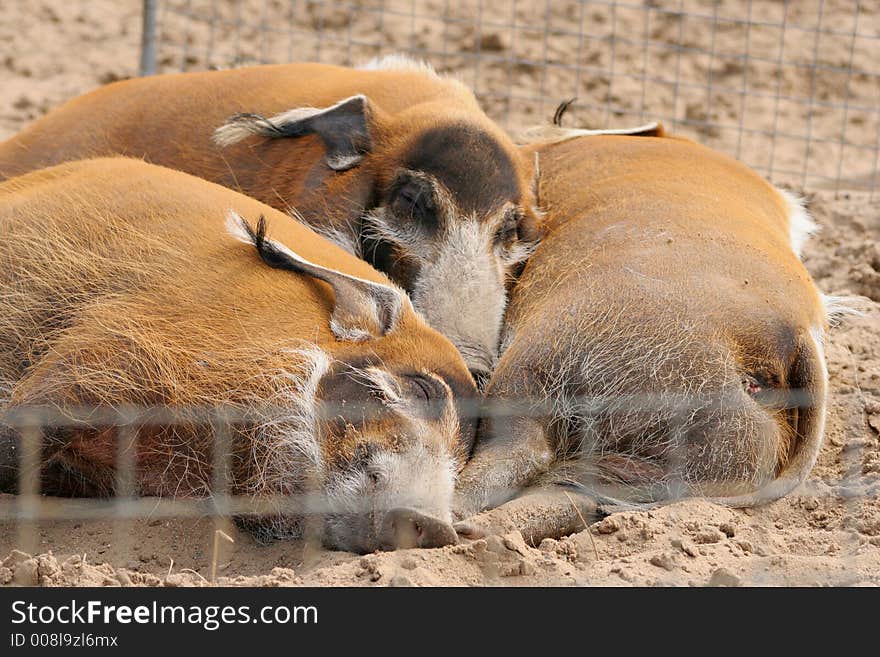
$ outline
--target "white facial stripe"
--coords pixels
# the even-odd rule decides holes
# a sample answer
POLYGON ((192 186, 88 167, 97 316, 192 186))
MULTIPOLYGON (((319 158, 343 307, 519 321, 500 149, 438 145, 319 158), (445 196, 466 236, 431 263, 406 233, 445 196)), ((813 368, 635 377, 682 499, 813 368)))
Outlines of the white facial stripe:
POLYGON ((308 375, 299 388, 299 404, 308 410, 307 418, 311 427, 310 436, 299 449, 309 457, 318 472, 323 468, 323 458, 317 435, 316 417, 317 392, 321 380, 330 369, 331 359, 324 351, 316 347, 300 350, 298 354, 306 358, 308 375))
POLYGON ((275 411, 260 421, 258 440, 254 441, 252 457, 259 476, 249 483, 248 490, 253 493, 290 494, 307 490, 310 480, 323 478, 324 461, 318 435, 317 418, 317 391, 321 380, 330 368, 331 359, 322 349, 312 346, 289 351, 294 368, 270 374, 276 391, 272 399, 253 400, 275 409, 285 409, 281 414, 275 411))
POLYGON ((408 258, 422 262, 424 255, 421 251, 423 238, 419 227, 413 223, 400 224, 395 220, 389 219, 389 212, 384 208, 377 208, 363 216, 363 233, 364 237, 378 241, 388 242, 404 249, 408 258))
POLYGON ((378 496, 379 508, 386 511, 391 508, 410 507, 448 522, 451 520, 450 512, 455 482, 456 464, 453 458, 443 449, 435 453, 428 450, 424 444, 420 443, 403 452, 380 452, 371 460, 370 467, 381 473, 386 486, 378 496))
POLYGON ((524 261, 530 257, 535 251, 540 244, 537 242, 519 242, 511 248, 504 251, 501 256, 506 265, 510 266, 524 261))
POLYGON ((383 397, 390 405, 394 405, 398 404, 402 401, 401 392, 397 383, 393 376, 383 369, 371 367, 366 369, 364 373, 370 383, 383 397))
POLYGON ((454 343, 472 369, 489 369, 494 361, 507 297, 505 287, 505 270, 488 247, 491 242, 484 226, 475 220, 463 220, 448 230, 443 247, 430 262, 424 262, 412 292, 413 303, 429 324, 436 328, 454 343))

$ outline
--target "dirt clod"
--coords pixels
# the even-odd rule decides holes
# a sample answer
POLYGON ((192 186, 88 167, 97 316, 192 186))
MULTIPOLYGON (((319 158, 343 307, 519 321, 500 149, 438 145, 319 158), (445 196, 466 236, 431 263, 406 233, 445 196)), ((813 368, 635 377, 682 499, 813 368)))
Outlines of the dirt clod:
POLYGON ((721 587, 735 587, 743 585, 741 579, 726 569, 724 568, 719 568, 713 572, 706 586, 721 587))

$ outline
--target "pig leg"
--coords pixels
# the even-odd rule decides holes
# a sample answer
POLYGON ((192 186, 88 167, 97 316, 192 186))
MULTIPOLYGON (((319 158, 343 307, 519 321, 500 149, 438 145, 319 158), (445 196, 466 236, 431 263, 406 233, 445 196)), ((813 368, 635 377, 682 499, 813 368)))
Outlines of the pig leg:
POLYGON ((453 516, 460 520, 509 500, 532 483, 552 465, 553 451, 547 440, 544 425, 534 418, 512 417, 508 418, 483 418, 480 434, 475 453, 459 475, 453 505, 453 516))
POLYGON ((474 539, 493 534, 503 534, 513 531, 520 531, 526 543, 536 547, 544 538, 558 538, 581 531, 597 520, 600 514, 595 501, 576 491, 551 486, 532 489, 496 508, 476 515, 456 524, 455 529, 462 537, 474 539))

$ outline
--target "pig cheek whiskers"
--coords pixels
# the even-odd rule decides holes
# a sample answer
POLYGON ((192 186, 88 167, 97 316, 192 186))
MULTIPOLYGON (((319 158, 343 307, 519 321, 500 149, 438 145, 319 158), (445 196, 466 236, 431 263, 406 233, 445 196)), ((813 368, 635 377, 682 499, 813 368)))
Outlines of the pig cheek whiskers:
POLYGON ((387 209, 379 208, 364 215, 362 232, 363 238, 379 243, 384 242, 397 246, 400 253, 399 258, 405 258, 419 264, 423 263, 424 240, 419 227, 415 222, 408 222, 401 224, 394 221, 387 209))
POLYGON ((507 274, 511 268, 527 260, 537 249, 540 243, 537 241, 518 241, 508 248, 500 247, 496 247, 496 256, 501 264, 505 274, 507 274))

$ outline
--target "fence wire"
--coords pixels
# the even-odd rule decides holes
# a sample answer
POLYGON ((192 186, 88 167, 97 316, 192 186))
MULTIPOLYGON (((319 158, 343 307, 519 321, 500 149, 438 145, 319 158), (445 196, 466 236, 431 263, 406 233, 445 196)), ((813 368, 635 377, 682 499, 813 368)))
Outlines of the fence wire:
MULTIPOLYGON (((214 553, 211 582, 216 578, 218 537, 228 535, 234 517, 301 517, 305 553, 322 543, 321 516, 338 511, 317 480, 290 495, 271 490, 258 494, 233 493, 235 475, 233 435, 241 435, 242 426, 270 423, 275 416, 289 416, 289 409, 269 406, 258 409, 238 407, 182 407, 129 405, 93 407, 20 406, 0 412, 0 440, 17 436, 17 462, 13 465, 0 463, 0 486, 4 486, 3 468, 16 467, 17 496, 0 497, 0 526, 14 529, 14 547, 33 554, 41 552, 41 529, 48 523, 111 520, 111 536, 116 554, 123 555, 122 563, 139 553, 131 523, 170 520, 195 522, 210 518, 214 529, 204 554, 214 553), (116 451, 106 498, 70 498, 44 494, 41 481, 47 475, 47 454, 57 447, 58 434, 72 436, 79 431, 112 436, 116 451), (140 461, 155 450, 149 441, 157 439, 149 429, 175 433, 177 426, 186 433, 195 429, 211 439, 202 443, 210 453, 197 457, 211 489, 189 495, 156 498, 139 496, 139 481, 148 475, 149 463, 140 461)), ((842 455, 843 470, 838 481, 806 485, 800 494, 842 499, 848 516, 857 520, 861 506, 880 495, 880 482, 859 468, 866 445, 856 445, 842 455)), ((722 398, 715 395, 675 395, 644 393, 624 400, 630 407, 643 411, 673 406, 681 411, 682 422, 687 426, 694 411, 714 407, 717 412, 737 412, 737 398, 722 398)), ((545 417, 552 412, 545 399, 458 400, 457 409, 464 418, 545 417)), ((375 408, 321 402, 319 415, 329 419, 343 416, 353 422, 375 408)), ((743 579, 747 585, 778 584, 780 579, 759 560, 751 560, 743 579)), ((782 398, 769 401, 780 408, 811 408, 813 401, 808 390, 793 390, 782 398)), ((578 397, 575 404, 587 415, 600 412, 610 403, 605 397, 578 397)), ((379 497, 364 496, 349 511, 356 514, 387 511, 379 497)), ((859 539, 854 532, 839 546, 846 552, 835 561, 845 571, 849 559, 859 553, 859 539)), ((679 459, 671 458, 673 464, 685 456, 687 431, 669 430, 681 439, 679 459)), ((511 489, 497 493, 507 500, 523 491, 511 489)), ((426 411, 432 417, 442 415, 440 407, 426 411)), ((676 500, 675 486, 666 491, 673 494, 664 504, 676 500)), ((587 495, 592 491, 588 480, 582 480, 587 495)), ((686 486, 680 489, 683 499, 688 496, 686 486)), ((637 503, 628 509, 644 508, 637 503)), ((169 451, 170 462, 177 457, 169 451)))
POLYGON ((872 201, 880 182, 880 8, 855 0, 498 0, 364 0, 353 2, 322 0, 144 0, 159 10, 154 67, 158 71, 194 70, 250 64, 309 61, 356 65, 381 55, 403 52, 428 61, 441 71, 455 74, 473 88, 489 114, 508 128, 517 129, 548 121, 559 102, 573 97, 566 125, 596 128, 627 126, 656 118, 672 129, 739 158, 775 182, 805 189, 869 190, 872 201))
MULTIPOLYGON (((472 87, 491 116, 512 130, 548 121, 559 101, 576 97, 567 114, 567 125, 597 128, 622 126, 657 119, 675 131, 732 154, 778 183, 810 189, 859 189, 877 193, 880 158, 880 10, 862 3, 839 0, 786 1, 734 0, 557 1, 481 0, 385 0, 354 2, 311 0, 144 0, 145 27, 142 69, 146 73, 293 61, 358 64, 380 55, 403 52, 425 59, 440 70, 455 74, 472 87)), ((103 424, 117 427, 116 496, 107 500, 46 497, 40 491, 41 447, 50 431, 85 420, 45 416, 45 410, 24 409, 15 416, 7 412, 0 420, 20 437, 18 496, 0 499, 0 520, 16 529, 15 546, 29 552, 40 552, 40 522, 115 518, 114 532, 124 554, 134 549, 126 522, 146 518, 215 518, 215 528, 223 530, 233 514, 321 508, 322 498, 309 495, 255 498, 229 494, 230 409, 203 409, 204 430, 214 438, 211 497, 154 499, 137 497, 135 449, 139 427, 148 421, 177 422, 170 409, 100 409, 103 424)), ((843 453, 840 480, 815 492, 847 499, 847 514, 857 518, 861 503, 878 494, 877 485, 860 471, 863 447, 843 453)), ((470 409, 471 414, 545 412, 539 401, 492 409, 480 404, 470 409)), ((756 560, 745 581, 751 584, 775 583, 775 574, 756 560)), ((853 546, 841 545, 846 554, 856 555, 858 539, 853 532, 853 546)), ((87 421, 98 422, 94 409, 88 409, 87 421)))

